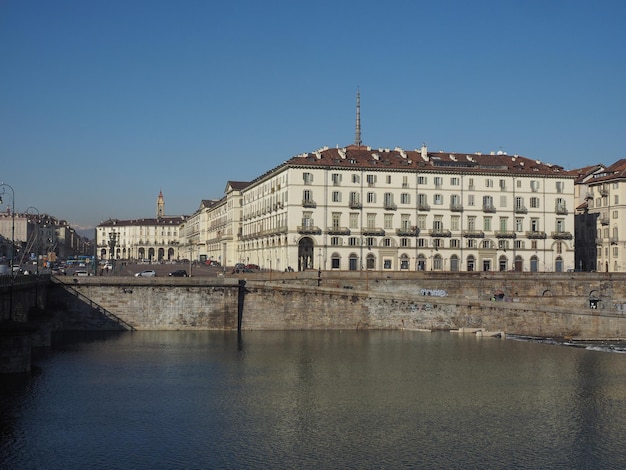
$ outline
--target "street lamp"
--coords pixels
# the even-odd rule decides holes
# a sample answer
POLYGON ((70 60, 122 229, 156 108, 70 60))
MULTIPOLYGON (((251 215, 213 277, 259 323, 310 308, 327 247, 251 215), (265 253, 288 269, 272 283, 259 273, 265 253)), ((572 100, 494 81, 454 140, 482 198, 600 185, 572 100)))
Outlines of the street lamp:
POLYGON ((8 184, 2 182, 0 184, 0 188, 2 188, 2 192, 0 192, 0 205, 3 199, 2 196, 6 191, 5 186, 11 190, 12 201, 11 214, 12 218, 11 241, 11 254, 10 261, 11 259, 10 267, 11 271, 10 290, 10 299, 9 310, 11 318, 13 314, 13 293, 14 281, 15 277, 13 273, 13 263, 15 239, 15 206, 14 191, 13 187, 8 184))
POLYGON ((112 272, 114 273, 115 272, 114 265, 114 251, 117 241, 117 234, 114 230, 109 233, 109 239, 108 244, 110 248, 110 252, 109 256, 111 263, 112 272))
POLYGON ((33 206, 31 206, 26 209, 26 214, 30 214, 31 209, 35 211, 37 215, 37 218, 35 226, 35 234, 34 243, 36 262, 36 274, 38 277, 39 271, 39 227, 40 213, 38 209, 33 206))

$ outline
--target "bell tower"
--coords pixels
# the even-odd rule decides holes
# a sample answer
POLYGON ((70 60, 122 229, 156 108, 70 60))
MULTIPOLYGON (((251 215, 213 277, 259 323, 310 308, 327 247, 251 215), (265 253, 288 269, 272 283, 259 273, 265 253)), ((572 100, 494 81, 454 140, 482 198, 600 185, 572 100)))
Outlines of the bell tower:
POLYGON ((164 198, 161 189, 157 199, 157 207, 156 218, 160 218, 164 217, 164 198))

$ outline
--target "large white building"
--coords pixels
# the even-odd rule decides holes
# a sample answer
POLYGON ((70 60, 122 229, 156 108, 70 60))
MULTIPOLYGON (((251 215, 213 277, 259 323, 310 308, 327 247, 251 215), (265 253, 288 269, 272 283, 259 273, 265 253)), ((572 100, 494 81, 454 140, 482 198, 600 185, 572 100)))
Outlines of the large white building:
POLYGON ((218 211, 231 221, 241 220, 230 231, 239 233, 208 254, 231 252, 227 245, 232 242, 233 261, 254 264, 270 269, 379 270, 491 271, 496 270, 541 271, 563 271, 574 268, 574 176, 561 167, 515 155, 429 152, 426 147, 415 150, 372 148, 356 144, 341 148, 324 148, 294 157, 251 182, 233 197, 233 204, 225 210, 221 203, 208 208, 207 220, 213 220, 211 212, 218 211))

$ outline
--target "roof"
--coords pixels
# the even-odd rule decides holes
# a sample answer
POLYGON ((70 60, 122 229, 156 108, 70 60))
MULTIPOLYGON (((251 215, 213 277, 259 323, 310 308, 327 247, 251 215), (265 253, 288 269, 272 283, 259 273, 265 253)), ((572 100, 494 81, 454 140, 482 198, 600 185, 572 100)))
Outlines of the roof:
POLYGON ((127 220, 110 219, 99 224, 98 227, 137 226, 167 226, 178 225, 182 223, 186 220, 187 216, 164 216, 166 217, 152 218, 131 219, 127 220))
POLYGON ((298 155, 286 161, 283 165, 303 167, 309 166, 314 167, 355 168, 370 170, 418 170, 422 172, 447 172, 475 174, 491 173, 552 176, 571 178, 576 176, 560 166, 547 163, 517 155, 508 155, 502 152, 496 154, 435 152, 429 152, 426 148, 413 150, 405 150, 397 147, 393 149, 382 148, 378 149, 362 146, 351 145, 343 148, 331 148, 325 147, 314 152, 298 155))

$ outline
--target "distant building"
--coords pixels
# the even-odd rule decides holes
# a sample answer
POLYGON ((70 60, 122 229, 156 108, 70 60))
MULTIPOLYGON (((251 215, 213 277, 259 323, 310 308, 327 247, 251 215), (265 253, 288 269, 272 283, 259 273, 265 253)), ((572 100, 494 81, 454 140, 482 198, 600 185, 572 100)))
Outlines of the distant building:
POLYGON ((575 224, 576 242, 576 269, 584 271, 615 272, 623 272, 626 268, 626 230, 623 222, 626 218, 626 159, 622 159, 609 166, 596 165, 572 171, 577 175, 576 184, 577 203, 575 224))
POLYGON ((133 219, 129 220, 110 219, 99 224, 96 228, 96 236, 97 256, 102 259, 148 260, 155 262, 177 260, 182 256, 180 241, 180 227, 186 221, 186 216, 164 216, 164 198, 161 190, 157 198, 156 218, 133 219))

